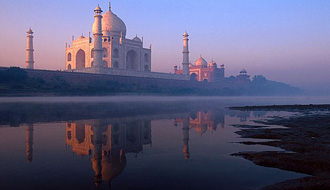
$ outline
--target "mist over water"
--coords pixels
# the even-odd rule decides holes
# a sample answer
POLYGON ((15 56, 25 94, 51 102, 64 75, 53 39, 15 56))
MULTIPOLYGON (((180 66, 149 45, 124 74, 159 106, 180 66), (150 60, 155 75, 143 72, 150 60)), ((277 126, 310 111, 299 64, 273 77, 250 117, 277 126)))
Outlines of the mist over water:
POLYGON ((55 97, 0 97, 0 103, 21 103, 19 102, 26 103, 32 102, 57 103, 93 103, 106 102, 120 103, 139 102, 144 103, 153 102, 186 102, 215 101, 220 102, 224 105, 229 106, 254 105, 282 104, 323 104, 330 103, 330 96, 145 96, 137 95, 139 96, 130 95, 128 96, 89 96, 83 97, 79 96, 55 97))

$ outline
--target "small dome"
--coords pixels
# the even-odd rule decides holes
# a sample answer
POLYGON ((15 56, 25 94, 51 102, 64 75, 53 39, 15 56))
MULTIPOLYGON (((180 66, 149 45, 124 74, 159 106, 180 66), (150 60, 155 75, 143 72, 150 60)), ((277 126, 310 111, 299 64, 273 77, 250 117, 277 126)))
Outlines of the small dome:
POLYGON ((97 11, 102 12, 102 10, 99 5, 94 9, 94 13, 95 12, 97 11))
POLYGON ((195 62, 195 66, 207 66, 207 61, 200 56, 200 58, 198 58, 195 62))
POLYGON ((243 68, 240 72, 240 74, 246 74, 248 72, 244 69, 243 68))
POLYGON ((77 40, 80 40, 86 38, 82 35, 78 37, 77 40))
POLYGON ((115 14, 110 10, 103 14, 102 23, 103 32, 104 31, 108 31, 113 35, 121 36, 122 33, 123 37, 127 36, 126 35, 126 26, 124 22, 115 14))
POLYGON ((29 28, 27 32, 29 34, 33 34, 33 32, 31 28, 29 28))
POLYGON ((212 60, 212 61, 209 62, 208 66, 211 67, 217 67, 217 63, 212 60))
POLYGON ((136 37, 133 38, 134 41, 142 42, 142 40, 140 38, 136 36, 136 37))

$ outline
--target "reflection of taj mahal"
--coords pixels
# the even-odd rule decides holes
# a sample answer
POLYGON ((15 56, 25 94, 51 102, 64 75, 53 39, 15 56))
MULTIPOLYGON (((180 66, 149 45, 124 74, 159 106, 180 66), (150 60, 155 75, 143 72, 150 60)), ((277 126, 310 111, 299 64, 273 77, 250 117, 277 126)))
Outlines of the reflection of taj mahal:
MULTIPOLYGON (((93 31, 94 37, 97 33, 102 39, 101 44, 102 62, 102 66, 110 68, 124 69, 140 71, 151 71, 151 49, 143 48, 143 41, 137 36, 132 39, 126 39, 126 25, 117 15, 113 13, 109 5, 109 10, 102 15, 98 15, 101 19, 101 34, 98 33, 97 19, 93 25, 93 31)), ((85 37, 82 35, 72 41, 72 46, 66 47, 66 69, 81 69, 91 67, 93 67, 96 58, 96 54, 98 50, 94 43, 93 44, 91 36, 85 37)))
MULTIPOLYGON (((88 156, 91 160, 94 173, 94 182, 96 186, 99 186, 102 180, 111 182, 111 180, 122 174, 127 165, 126 154, 129 153, 133 153, 137 155, 143 151, 143 145, 152 145, 151 120, 144 120, 111 122, 107 119, 98 119, 96 120, 84 120, 66 123, 65 130, 65 140, 67 146, 72 148, 73 153, 80 156, 88 156)), ((208 131, 214 132, 219 127, 224 128, 224 114, 211 111, 203 112, 202 110, 195 113, 186 114, 174 119, 174 126, 178 126, 183 130, 182 137, 183 142, 182 151, 184 159, 188 160, 190 156, 189 147, 190 134, 193 130, 202 135, 208 131)), ((26 129, 26 152, 27 162, 31 162, 33 155, 33 125, 29 124, 26 129)))
POLYGON ((88 156, 92 155, 92 163, 95 174, 94 179, 95 184, 98 186, 101 180, 110 181, 122 173, 126 166, 126 160, 125 153, 140 153, 143 149, 143 145, 151 144, 151 126, 150 121, 115 124, 108 124, 101 121, 79 122, 73 123, 66 123, 66 144, 72 147, 72 151, 81 156, 88 155, 88 156))

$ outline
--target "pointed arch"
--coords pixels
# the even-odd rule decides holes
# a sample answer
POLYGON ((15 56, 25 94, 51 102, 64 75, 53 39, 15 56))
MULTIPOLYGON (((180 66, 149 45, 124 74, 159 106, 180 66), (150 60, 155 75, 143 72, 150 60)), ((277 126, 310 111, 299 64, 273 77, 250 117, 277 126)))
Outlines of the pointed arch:
POLYGON ((126 57, 126 69, 137 70, 139 69, 138 64, 137 55, 136 51, 132 50, 131 50, 127 52, 126 57))
POLYGON ((146 52, 144 55, 144 62, 148 63, 149 61, 149 56, 146 52))
POLYGON ((107 48, 102 48, 103 52, 103 57, 108 57, 108 52, 107 48))
POLYGON ((68 53, 67 57, 67 61, 71 61, 72 57, 71 53, 68 53))
POLYGON ((197 81, 197 74, 196 73, 192 73, 190 76, 190 80, 193 81, 197 81))
POLYGON ((79 69, 85 68, 85 52, 81 49, 77 52, 76 57, 76 68, 79 69))
POLYGON ((118 61, 115 61, 113 65, 113 68, 119 68, 119 64, 118 61))
POLYGON ((113 58, 119 58, 119 51, 116 47, 113 51, 113 58))
POLYGON ((107 61, 102 60, 104 61, 102 63, 104 67, 108 67, 108 65, 107 61))

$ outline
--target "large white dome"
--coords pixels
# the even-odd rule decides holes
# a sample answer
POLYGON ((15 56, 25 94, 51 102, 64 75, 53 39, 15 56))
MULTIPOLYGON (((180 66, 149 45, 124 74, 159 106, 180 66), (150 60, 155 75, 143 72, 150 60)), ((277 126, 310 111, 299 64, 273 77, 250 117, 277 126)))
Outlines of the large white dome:
POLYGON ((102 23, 102 31, 109 31, 111 35, 118 36, 122 35, 121 34, 121 32, 124 38, 126 35, 126 26, 124 22, 115 14, 110 10, 103 14, 102 23))

